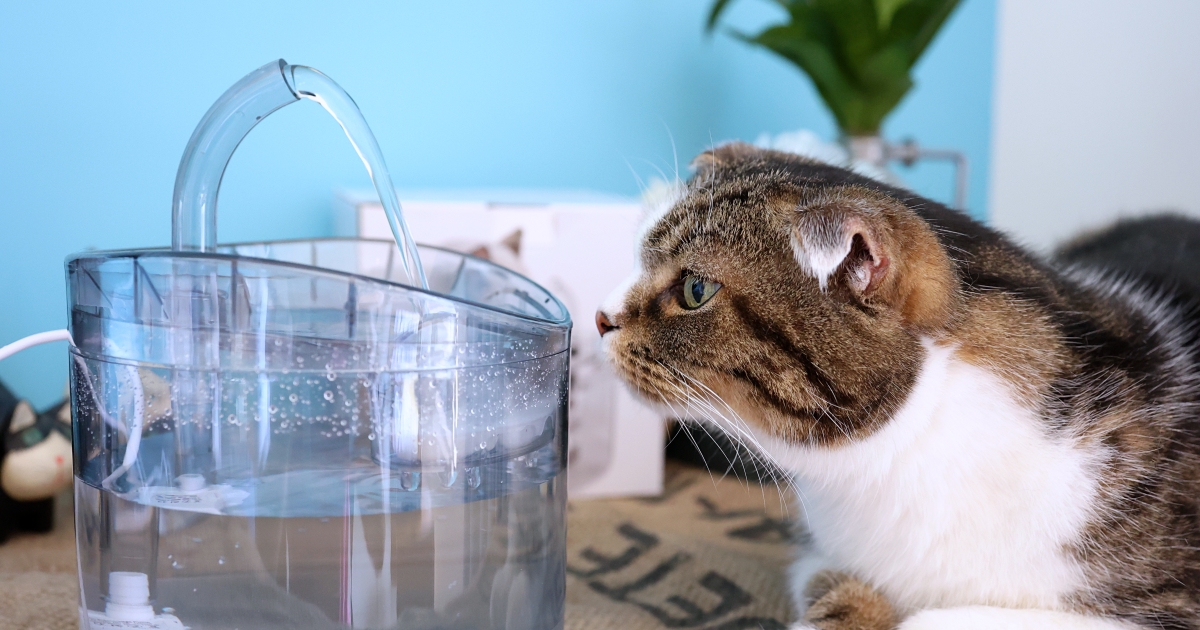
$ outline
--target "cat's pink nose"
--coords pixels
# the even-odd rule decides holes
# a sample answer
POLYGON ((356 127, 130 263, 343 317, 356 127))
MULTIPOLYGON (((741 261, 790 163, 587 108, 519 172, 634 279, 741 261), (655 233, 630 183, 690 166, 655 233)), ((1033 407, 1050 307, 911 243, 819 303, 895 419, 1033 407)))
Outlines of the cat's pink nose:
POLYGON ((620 328, 612 322, 603 311, 597 311, 596 316, 596 325, 599 332, 602 337, 609 332, 620 328))

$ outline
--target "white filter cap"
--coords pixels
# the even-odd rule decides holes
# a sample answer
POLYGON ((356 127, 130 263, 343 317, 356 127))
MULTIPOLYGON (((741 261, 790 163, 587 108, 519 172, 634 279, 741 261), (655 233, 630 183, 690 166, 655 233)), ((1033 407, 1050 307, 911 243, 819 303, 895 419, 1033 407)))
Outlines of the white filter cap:
POLYGON ((149 587, 147 574, 136 572, 110 572, 109 577, 109 590, 105 613, 109 617, 116 620, 129 621, 151 621, 155 618, 153 608, 149 602, 149 587))
POLYGON ((149 587, 147 574, 136 572, 110 572, 109 577, 109 601, 123 604, 136 605, 144 605, 149 603, 149 587))
POLYGON ((204 476, 199 474, 184 474, 179 476, 176 480, 179 488, 186 492, 195 492, 206 488, 206 481, 204 476))

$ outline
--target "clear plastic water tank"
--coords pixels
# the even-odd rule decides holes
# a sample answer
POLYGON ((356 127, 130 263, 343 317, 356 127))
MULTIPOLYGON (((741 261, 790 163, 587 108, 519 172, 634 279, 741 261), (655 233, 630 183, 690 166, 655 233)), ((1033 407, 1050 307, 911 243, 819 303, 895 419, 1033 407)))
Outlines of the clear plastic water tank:
POLYGON ((330 239, 195 248, 82 253, 67 260, 74 424, 76 521, 83 628, 145 627, 207 629, 407 628, 550 629, 562 627, 565 580, 565 449, 570 320, 566 309, 541 286, 489 262, 435 248, 419 249, 429 289, 415 287, 395 242, 330 239))

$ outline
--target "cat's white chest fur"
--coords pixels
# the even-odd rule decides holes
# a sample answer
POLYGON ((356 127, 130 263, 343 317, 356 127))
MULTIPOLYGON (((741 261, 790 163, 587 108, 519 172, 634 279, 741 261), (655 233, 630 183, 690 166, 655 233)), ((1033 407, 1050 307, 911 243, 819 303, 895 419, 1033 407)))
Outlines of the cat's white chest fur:
POLYGON ((780 464, 796 474, 796 486, 818 554, 797 563, 794 577, 800 589, 810 574, 823 568, 846 569, 879 589, 902 610, 973 605, 1061 609, 1066 595, 1083 587, 1085 577, 1067 547, 1079 538, 1097 491, 1099 453, 1085 449, 1067 435, 1055 435, 1014 398, 1002 380, 987 371, 956 358, 953 349, 927 343, 928 356, 912 393, 893 421, 869 438, 839 449, 798 449, 767 439, 762 442, 780 464))

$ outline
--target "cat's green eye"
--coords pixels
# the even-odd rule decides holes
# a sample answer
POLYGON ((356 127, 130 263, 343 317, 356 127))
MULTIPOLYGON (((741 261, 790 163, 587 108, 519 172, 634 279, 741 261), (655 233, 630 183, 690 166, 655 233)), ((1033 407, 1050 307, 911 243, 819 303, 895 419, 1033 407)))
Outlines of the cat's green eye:
POLYGON ((687 309, 697 309, 710 300, 718 291, 722 286, 719 282, 707 281, 695 276, 688 276, 685 280, 682 288, 683 300, 683 306, 687 309))

